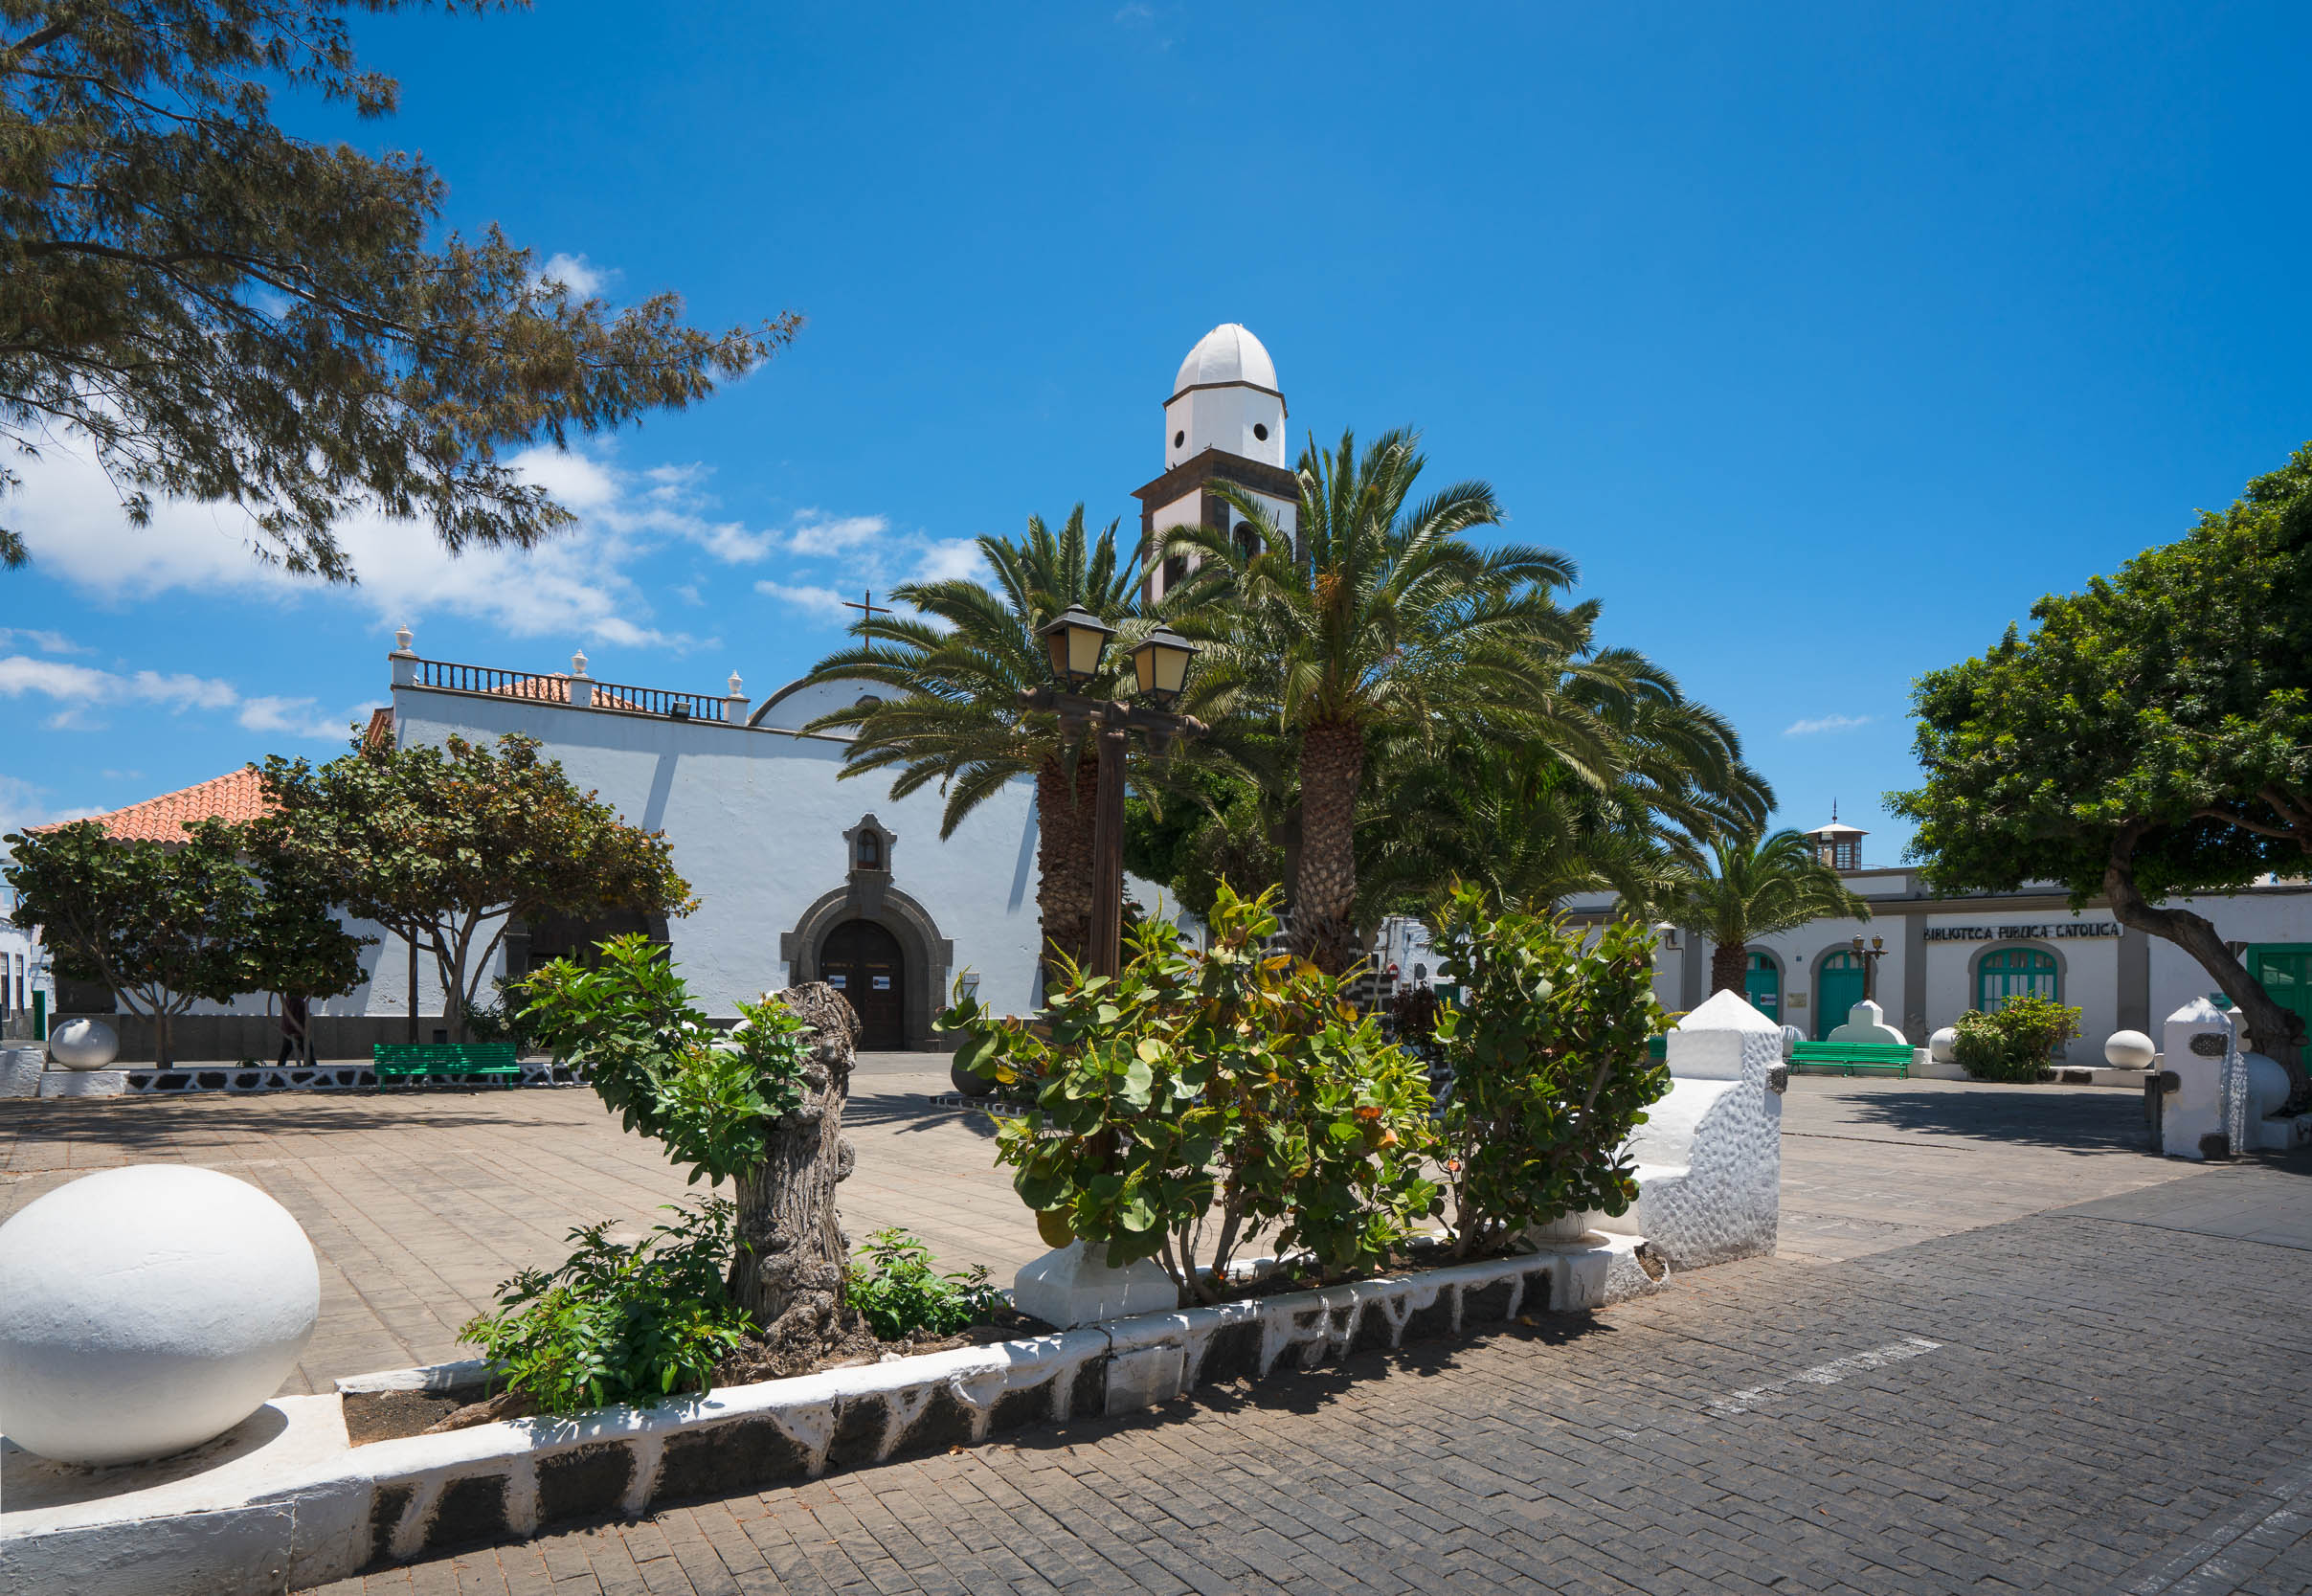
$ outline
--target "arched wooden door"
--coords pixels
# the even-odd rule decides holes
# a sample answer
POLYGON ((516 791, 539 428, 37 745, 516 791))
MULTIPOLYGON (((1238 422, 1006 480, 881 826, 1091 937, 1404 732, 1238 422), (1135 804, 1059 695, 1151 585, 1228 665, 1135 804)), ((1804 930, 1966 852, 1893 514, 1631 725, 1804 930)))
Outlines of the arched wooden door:
POLYGON ((857 1046, 862 1051, 895 1050, 906 1047, 904 1024, 905 967, 901 946, 891 932, 871 921, 855 919, 839 924, 826 935, 819 959, 821 978, 842 992, 861 1020, 862 1031, 857 1046))

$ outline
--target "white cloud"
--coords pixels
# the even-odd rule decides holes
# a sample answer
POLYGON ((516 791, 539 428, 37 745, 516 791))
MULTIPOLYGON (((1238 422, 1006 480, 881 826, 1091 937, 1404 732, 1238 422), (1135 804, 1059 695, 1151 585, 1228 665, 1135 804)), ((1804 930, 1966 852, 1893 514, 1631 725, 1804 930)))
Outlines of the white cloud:
POLYGON ((1797 720, 1785 730, 1784 735, 1790 736, 1840 731, 1858 728, 1873 722, 1876 717, 1871 715, 1853 716, 1831 714, 1826 716, 1797 720))
POLYGON ((823 586, 783 584, 773 580, 762 580, 755 583, 755 591, 783 603, 826 619, 844 622, 857 618, 858 612, 845 607, 843 595, 823 586))
POLYGON ((584 254, 556 253, 548 259, 538 274, 542 280, 560 282, 580 298, 594 297, 603 292, 620 275, 615 268, 595 267, 584 254))
POLYGON ((89 647, 77 644, 60 633, 47 630, 0 627, 0 647, 21 640, 45 653, 82 654, 93 652, 89 647))
POLYGON ((799 512, 786 547, 793 552, 807 557, 840 555, 882 540, 888 531, 888 521, 882 515, 856 515, 830 519, 815 508, 799 512))
POLYGON ((82 818, 101 811, 87 807, 52 807, 46 802, 47 791, 16 776, 0 775, 0 835, 21 831, 27 826, 50 824, 82 818))
POLYGON ((348 734, 348 726, 378 706, 374 702, 355 707, 343 720, 316 711, 316 699, 265 696, 244 698, 231 683, 181 673, 166 674, 147 669, 123 674, 16 654, 0 660, 0 696, 16 698, 34 693, 60 705, 44 724, 52 730, 97 731, 105 726, 94 713, 106 706, 149 705, 179 714, 191 710, 235 711, 240 726, 253 731, 281 732, 303 738, 339 738, 348 734))
POLYGON ((923 551, 910 579, 925 582, 955 578, 986 577, 987 571, 976 541, 969 539, 949 539, 931 543, 923 551))

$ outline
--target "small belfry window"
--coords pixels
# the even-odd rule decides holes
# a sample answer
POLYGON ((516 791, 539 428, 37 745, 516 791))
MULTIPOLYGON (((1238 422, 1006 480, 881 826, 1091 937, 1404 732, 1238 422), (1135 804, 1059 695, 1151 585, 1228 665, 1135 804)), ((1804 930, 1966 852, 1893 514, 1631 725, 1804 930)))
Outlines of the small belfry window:
POLYGON ((1255 557, 1260 550, 1260 538, 1252 524, 1241 520, 1234 528, 1234 542, 1240 557, 1247 561, 1255 557))
POLYGON ((1163 566, 1163 592, 1168 593, 1174 590, 1184 580, 1188 571, 1186 555, 1174 554, 1166 557, 1163 566))
POLYGON ((879 836, 870 830, 861 833, 857 845, 857 866, 862 869, 881 870, 884 866, 882 843, 879 836))

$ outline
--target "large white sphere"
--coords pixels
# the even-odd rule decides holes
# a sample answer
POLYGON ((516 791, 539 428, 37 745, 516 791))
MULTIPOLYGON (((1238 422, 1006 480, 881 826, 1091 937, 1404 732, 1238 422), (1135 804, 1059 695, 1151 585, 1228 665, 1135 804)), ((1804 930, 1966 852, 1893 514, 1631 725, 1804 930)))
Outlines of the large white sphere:
POLYGON ((2104 1052, 2108 1064, 2114 1068, 2142 1069, 2148 1068, 2157 1056, 2158 1048, 2150 1037, 2140 1031, 2121 1030, 2109 1035, 2104 1045, 2104 1052))
POLYGON ((2261 1118, 2279 1112, 2290 1093, 2291 1082, 2285 1068, 2277 1061, 2261 1053, 2251 1052, 2242 1054, 2247 1069, 2247 1091, 2249 1112, 2252 1117, 2261 1118))
POLYGON ((1948 1064, 1955 1062, 1955 1048, 1957 1034, 1955 1027, 1945 1026, 1933 1032, 1929 1039, 1928 1045, 1930 1055, 1936 1062, 1948 1064))
POLYGON ((91 1070, 102 1068, 112 1064, 119 1052, 119 1038, 113 1027, 100 1020, 78 1018, 61 1023, 53 1029, 49 1041, 49 1053, 52 1062, 58 1068, 75 1070, 91 1070))
POLYGON ((199 1445, 236 1426, 265 1402, 292 1370, 313 1332, 319 1309, 319 1273, 312 1248, 291 1213, 256 1186, 213 1171, 180 1165, 141 1165, 92 1174, 36 1199, 0 1226, 0 1432, 25 1450, 69 1464, 109 1464, 159 1457, 199 1445))

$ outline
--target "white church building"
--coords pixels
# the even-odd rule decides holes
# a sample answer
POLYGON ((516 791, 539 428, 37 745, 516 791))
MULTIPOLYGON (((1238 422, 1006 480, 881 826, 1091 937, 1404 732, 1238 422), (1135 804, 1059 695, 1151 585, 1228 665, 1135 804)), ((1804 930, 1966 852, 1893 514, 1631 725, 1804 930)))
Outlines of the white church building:
MULTIPOLYGON (((697 1002, 714 1017, 734 1017, 738 1000, 802 980, 824 979, 842 988, 862 1017, 867 1049, 934 1047, 932 1021, 959 976, 976 978, 978 999, 1003 1013, 1038 1006, 1037 826, 1032 780, 1019 777, 980 804, 945 842, 939 837, 942 798, 934 786, 895 800, 882 776, 839 780, 849 738, 800 730, 815 717, 887 689, 867 683, 792 683, 755 703, 734 674, 718 693, 599 682, 577 654, 567 670, 477 665, 428 659, 406 629, 390 655, 391 708, 377 711, 368 735, 402 746, 523 733, 627 820, 663 833, 701 907, 673 921, 511 925, 492 977, 519 974, 619 931, 643 930, 665 940, 697 1002)), ((1298 490, 1286 462, 1286 404, 1268 353, 1249 331, 1232 324, 1213 329, 1187 355, 1164 408, 1164 472, 1137 492, 1147 533, 1187 521, 1225 527, 1227 507, 1210 488, 1223 481, 1261 496, 1289 528, 1298 490)), ((314 1004, 314 1040, 324 1057, 364 1055, 372 1042, 404 1040, 414 1013, 420 1040, 435 1040, 443 1004, 431 956, 366 923, 365 982, 349 996, 314 1004)), ((171 841, 193 820, 253 818, 262 799, 254 772, 242 771, 98 818, 118 836, 171 841)), ((279 1040, 268 999, 259 994, 227 1005, 203 1004, 174 1026, 184 1058, 271 1057, 279 1040)), ((152 1057, 145 1025, 107 1014, 123 1031, 124 1060, 152 1057)), ((110 1009, 104 997, 80 986, 69 1013, 110 1009)), ((1151 573, 1152 596, 1181 576, 1178 568, 1151 573)))

